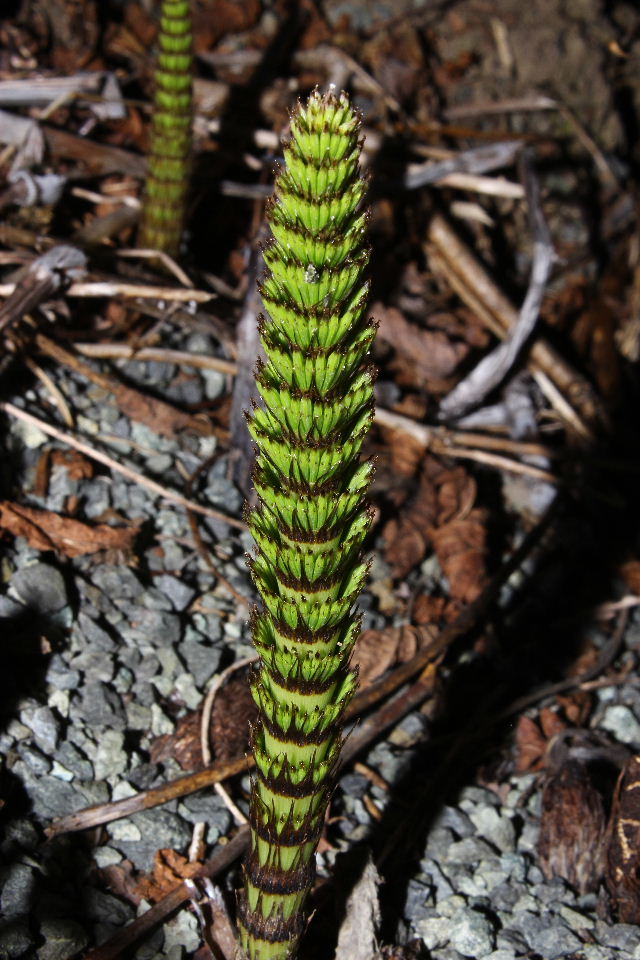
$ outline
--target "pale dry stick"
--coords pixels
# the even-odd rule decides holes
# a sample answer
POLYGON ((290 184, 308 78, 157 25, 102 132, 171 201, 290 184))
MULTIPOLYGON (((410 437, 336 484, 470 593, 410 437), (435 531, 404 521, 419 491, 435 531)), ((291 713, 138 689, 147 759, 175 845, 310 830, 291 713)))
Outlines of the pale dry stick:
POLYGON ((533 370, 533 377, 543 394, 548 400, 558 415, 565 423, 570 425, 578 436, 585 436, 584 431, 584 422, 577 416, 575 411, 562 392, 550 377, 543 370, 533 370))
POLYGON ((193 415, 184 413, 163 400, 156 399, 152 401, 144 394, 132 387, 127 386, 111 375, 95 369, 78 356, 44 334, 36 333, 34 340, 36 347, 43 353, 60 364, 67 367, 111 394, 117 406, 132 419, 145 424, 156 432, 173 435, 176 429, 187 428, 199 433, 208 432, 206 424, 193 415))
POLYGON ((188 276, 182 269, 176 261, 165 252, 151 249, 124 249, 118 251, 117 255, 124 258, 141 259, 147 259, 159 261, 166 269, 174 275, 179 282, 190 289, 194 289, 194 284, 188 276))
POLYGON ((95 343, 75 342, 74 347, 77 352, 88 357, 98 359, 114 359, 133 360, 141 362, 158 362, 170 364, 190 366, 197 368, 214 370, 234 377, 237 372, 237 366, 235 362, 203 354, 196 354, 183 351, 151 347, 137 348, 131 347, 126 344, 111 343, 95 343))
POLYGON ((188 862, 195 862, 199 861, 203 858, 203 854, 206 847, 206 836, 207 824, 203 821, 199 821, 193 824, 192 838, 189 846, 188 855, 188 862))
POLYGON ((543 213, 538 181, 526 150, 520 154, 519 166, 526 195, 529 226, 533 242, 533 253, 527 293, 512 325, 499 344, 486 354, 466 376, 441 401, 438 412, 440 420, 455 420, 479 405, 493 389, 504 383, 537 326, 541 308, 555 256, 550 232, 543 213))
POLYGON ((138 198, 128 195, 124 195, 120 196, 116 195, 103 194, 80 187, 75 187, 70 191, 72 196, 86 200, 97 205, 109 204, 129 206, 136 210, 140 210, 141 204, 138 198))
POLYGON ((49 436, 75 449, 112 470, 145 487, 162 498, 205 516, 220 520, 237 529, 246 530, 245 523, 214 509, 194 502, 150 479, 129 467, 125 466, 73 436, 8 402, 0 402, 0 410, 12 417, 36 427, 49 436))
POLYGON ((490 101, 457 105, 446 109, 443 114, 447 120, 457 120, 463 118, 517 112, 532 112, 552 110, 557 110, 559 105, 555 99, 542 95, 534 95, 529 97, 515 98, 508 98, 498 101, 490 101))
MULTIPOLYGON (((436 215, 431 222, 428 233, 427 252, 431 266, 444 277, 452 288, 469 308, 473 310, 496 336, 504 338, 517 319, 518 313, 513 305, 499 289, 472 252, 441 215, 436 215)), ((586 439, 593 439, 592 425, 605 420, 601 404, 589 383, 543 338, 538 338, 529 349, 528 362, 534 370, 543 371, 573 408, 572 424, 579 427, 579 435, 586 439)))
POLYGON ((462 173, 447 175, 434 185, 441 188, 448 187, 465 190, 490 196, 512 199, 523 199, 524 195, 523 187, 518 183, 506 179, 502 177, 492 177, 462 173))
MULTIPOLYGON (((200 731, 201 735, 201 750, 204 767, 211 766, 212 758, 210 746, 210 731, 211 719, 214 701, 217 694, 232 673, 245 667, 256 660, 258 656, 252 656, 240 660, 232 664, 215 677, 211 683, 204 701, 200 731)), ((214 788, 225 804, 238 824, 245 824, 249 821, 233 801, 228 793, 221 783, 214 783, 214 788)))
POLYGON ((539 444, 529 443, 465 432, 457 432, 445 428, 428 426, 382 408, 377 408, 374 421, 381 426, 402 432, 411 436, 429 450, 442 455, 474 460, 487 464, 508 472, 527 475, 554 484, 558 482, 558 477, 539 468, 484 450, 504 450, 525 456, 562 457, 563 453, 539 444))
POLYGON ((606 602, 595 608, 595 618, 599 620, 607 620, 611 619, 621 611, 632 609, 640 605, 640 597, 636 594, 628 594, 616 601, 606 602))
MULTIPOLYGON (((73 283, 65 292, 66 296, 84 298, 107 298, 120 296, 129 299, 148 299, 168 301, 206 303, 215 298, 216 293, 193 289, 152 286, 153 285, 101 281, 73 283)), ((0 284, 0 297, 10 297, 16 289, 17 284, 0 284)))
POLYGON ((71 429, 75 428, 75 423, 73 415, 69 406, 61 391, 47 373, 31 358, 27 356, 23 359, 25 364, 41 382, 53 398, 56 405, 66 425, 71 429))
POLYGON ((552 473, 541 468, 485 451, 462 448, 452 446, 447 448, 447 454, 454 457, 470 460, 494 467, 499 470, 519 475, 523 475, 554 485, 558 483, 558 478, 552 473))

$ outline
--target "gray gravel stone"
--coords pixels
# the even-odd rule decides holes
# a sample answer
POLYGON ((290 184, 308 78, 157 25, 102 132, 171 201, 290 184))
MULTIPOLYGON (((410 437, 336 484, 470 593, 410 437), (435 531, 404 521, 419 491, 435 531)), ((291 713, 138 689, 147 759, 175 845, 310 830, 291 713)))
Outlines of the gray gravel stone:
POLYGON ((582 944, 582 940, 555 918, 548 915, 538 917, 525 911, 521 916, 520 928, 531 949, 540 954, 547 960, 555 960, 578 950, 582 944))
POLYGON ((46 677, 47 682, 59 690, 68 690, 75 689, 80 681, 80 675, 77 670, 71 669, 67 663, 60 654, 54 653, 51 657, 48 664, 46 677))
POLYGON ((432 826, 432 830, 441 827, 447 827, 457 835, 456 839, 462 839, 471 836, 475 833, 475 827, 468 815, 462 810, 458 808, 450 806, 444 806, 433 821, 432 826))
POLYGON ((33 943, 32 937, 25 923, 18 922, 10 922, 0 928, 0 957, 10 960, 23 956, 33 943))
POLYGON ((18 751, 20 756, 36 775, 42 775, 50 772, 52 765, 49 759, 45 756, 35 746, 31 746, 27 744, 22 744, 18 751))
POLYGON ((445 917, 437 916, 419 920, 415 925, 416 931, 423 941, 430 952, 444 947, 450 942, 451 932, 451 920, 445 917))
POLYGON ((41 934, 45 939, 45 943, 38 949, 38 960, 66 960, 85 948, 90 940, 87 934, 81 925, 72 919, 43 919, 41 926, 41 934))
POLYGON ((225 835, 231 826, 231 815, 221 799, 216 795, 195 794, 185 798, 180 803, 178 809, 179 815, 192 824, 201 821, 207 823, 209 827, 208 840, 211 843, 215 841, 216 837, 225 835), (211 830, 215 831, 215 837, 211 830))
POLYGON ((478 911, 464 907, 455 913, 451 920, 452 927, 450 941, 454 948, 465 956, 472 957, 476 960, 485 956, 495 948, 495 937, 494 926, 488 917, 478 911))
POLYGON ((14 767, 14 771, 22 780, 31 798, 35 815, 44 820, 49 820, 53 817, 62 816, 75 811, 86 805, 83 795, 79 793, 74 785, 50 775, 36 777, 28 768, 18 762, 14 767))
POLYGON ((29 701, 19 712, 21 722, 32 730, 35 742, 44 752, 54 752, 60 736, 60 722, 53 712, 49 707, 40 705, 33 701, 29 701))
POLYGON ((117 604, 124 600, 138 599, 144 591, 144 587, 131 569, 125 566, 116 566, 104 564, 95 568, 92 575, 92 583, 117 604))
POLYGON ((165 574, 155 579, 156 588, 167 597, 175 611, 184 611, 189 605, 195 597, 196 591, 181 580, 174 576, 165 574))
POLYGON ((186 639, 178 646, 179 653, 192 676, 197 687, 202 689, 216 672, 220 662, 222 652, 220 648, 211 646, 202 638, 203 642, 197 642, 192 639, 186 639))
POLYGON ((175 647, 179 642, 181 635, 181 623, 177 615, 166 612, 136 607, 131 613, 131 618, 129 622, 122 625, 120 632, 123 640, 128 644, 136 646, 145 646, 150 644, 156 647, 175 647))
POLYGON ((81 704, 80 719, 92 727, 103 726, 113 729, 123 730, 126 726, 126 714, 121 699, 116 691, 104 683, 89 681, 81 691, 81 704))
POLYGON ((19 862, 10 865, 3 875, 1 896, 2 914, 6 920, 14 920, 28 913, 30 908, 35 885, 35 874, 32 867, 19 862))
POLYGON ((177 947, 186 951, 188 956, 192 956, 201 944, 201 936, 197 917, 192 913, 186 910, 181 910, 178 915, 164 924, 164 931, 165 937, 164 944, 165 950, 171 950, 177 947))
POLYGON ((493 855, 492 848, 483 840, 476 837, 469 837, 451 844, 446 851, 446 861, 451 864, 464 865, 472 866, 484 859, 490 859, 493 855))
POLYGON ((142 731, 146 731, 150 729, 151 723, 151 711, 149 707, 139 703, 137 700, 129 700, 126 704, 127 725, 131 730, 142 731))
POLYGON ((67 592, 64 579, 57 569, 47 564, 41 563, 36 563, 16 571, 11 580, 10 591, 15 598, 32 610, 43 616, 50 616, 63 610, 67 603, 67 592))
POLYGON ((69 770, 81 780, 91 780, 95 776, 93 765, 87 758, 81 750, 69 740, 62 742, 55 755, 55 759, 64 767, 69 770))
POLYGON ((175 814, 164 808, 140 812, 136 815, 135 824, 141 839, 134 841, 116 839, 113 834, 114 823, 106 828, 112 838, 110 845, 116 848, 134 863, 141 870, 152 870, 156 850, 160 848, 171 847, 179 851, 188 849, 192 834, 191 825, 175 814))
POLYGON ((433 901, 432 891, 430 886, 412 878, 407 885, 407 892, 404 910, 405 916, 410 917, 414 925, 420 920, 425 918, 430 915, 433 901))
POLYGON ((515 846, 515 828, 510 818, 500 815, 494 806, 479 806, 474 810, 470 812, 470 818, 480 835, 495 846, 502 852, 512 852, 515 846))
POLYGON ((120 776, 126 770, 128 763, 128 758, 124 748, 124 733, 116 730, 105 730, 100 737, 94 759, 95 777, 99 780, 120 776))
POLYGON ((71 659, 71 664, 74 670, 79 670, 86 674, 88 679, 92 682, 101 681, 108 684, 113 679, 115 668, 115 662, 112 654, 104 651, 95 650, 90 647, 83 650, 71 659))
POLYGON ((122 927, 135 916, 135 911, 131 905, 106 892, 93 888, 88 888, 85 893, 84 902, 86 914, 91 918, 116 927, 122 927))
POLYGON ((40 837, 32 822, 26 819, 14 819, 8 821, 4 827, 4 834, 0 847, 6 862, 17 860, 21 853, 33 850, 40 842, 40 837))
POLYGON ((513 950, 517 956, 521 956, 526 955, 529 951, 529 945, 521 932, 514 929, 506 928, 498 931, 497 938, 497 949, 513 950))
POLYGON ((443 871, 439 863, 427 857, 421 861, 420 866, 424 873, 426 882, 430 883, 435 888, 437 900, 440 901, 452 895, 454 891, 451 883, 443 871))
POLYGON ((600 726, 611 733, 619 742, 627 744, 640 744, 640 723, 630 709, 626 705, 619 704, 607 707, 600 723, 600 726))
POLYGON ((90 617, 86 613, 80 612, 77 620, 72 629, 72 634, 79 636, 83 650, 86 643, 93 651, 115 652, 117 645, 108 632, 100 626, 90 617))
POLYGON ((448 827, 438 827, 430 831, 427 843, 427 852, 433 858, 438 861, 448 861, 449 849, 457 842, 454 837, 453 833, 448 827))
MULTIPOLYGON (((156 585, 146 589, 140 598, 140 602, 142 606, 150 610, 155 610, 168 612, 174 609, 172 602, 165 592, 156 585)), ((157 577, 155 579, 156 583, 161 578, 157 577)))
POLYGON ((623 924, 609 925, 599 920, 596 922, 595 937, 599 943, 608 947, 617 949, 624 953, 632 954, 640 945, 640 927, 629 924, 623 924))

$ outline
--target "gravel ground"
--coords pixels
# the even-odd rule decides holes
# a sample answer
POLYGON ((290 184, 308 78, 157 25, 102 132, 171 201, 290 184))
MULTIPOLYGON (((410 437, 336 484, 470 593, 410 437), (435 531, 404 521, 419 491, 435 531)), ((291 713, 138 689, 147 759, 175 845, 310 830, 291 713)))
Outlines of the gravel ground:
MULTIPOLYGON (((247 624, 197 555, 184 511, 119 477, 100 472, 91 479, 77 479, 65 466, 55 466, 46 497, 36 495, 36 468, 44 450, 56 446, 37 431, 12 422, 8 442, 9 461, 28 504, 62 511, 73 497, 87 519, 143 520, 145 549, 136 567, 113 557, 82 557, 70 560, 35 551, 20 537, 6 550, 2 570, 6 588, 0 607, 13 670, 0 734, 7 818, 3 840, 1 957, 66 960, 91 944, 101 943, 137 915, 135 908, 102 885, 95 870, 129 861, 139 870, 150 871, 157 848, 170 847, 186 855, 195 823, 205 821, 208 850, 231 830, 231 815, 217 796, 205 792, 112 823, 100 830, 43 843, 43 829, 51 819, 92 804, 120 799, 182 773, 176 762, 151 763, 148 752, 153 738, 173 732, 180 717, 201 704, 210 681, 221 668, 251 653, 247 624), (36 637, 36 651, 24 646, 36 637)), ((540 794, 531 775, 511 778, 499 794, 470 783, 443 805, 430 829, 417 871, 408 881, 404 914, 395 934, 396 943, 419 940, 432 960, 514 960, 518 958, 604 960, 640 958, 640 934, 634 925, 608 925, 597 917, 595 896, 577 896, 563 881, 546 881, 536 863, 540 794)), ((58 384, 79 416, 78 427, 98 443, 101 435, 114 437, 107 449, 167 485, 183 489, 178 462, 190 473, 215 449, 211 438, 160 437, 124 418, 102 393, 66 375, 58 384)), ((383 812, 392 795, 359 773, 347 771, 335 796, 334 850, 321 856, 321 870, 330 869, 338 853, 368 839, 374 826, 365 795, 383 812)), ((428 719, 418 713, 407 718, 363 759, 394 788, 428 730, 428 719)), ((173 387, 175 370, 156 364, 127 364, 126 377, 191 404, 220 394, 225 386, 221 376, 192 372, 173 387)), ((625 744, 640 746, 640 699, 635 690, 616 687, 600 689, 594 723, 625 744)), ((142 945, 136 957, 190 957, 202 943, 196 917, 186 909, 142 945)), ((242 592, 250 590, 243 558, 249 541, 218 521, 205 521, 217 541, 214 552, 227 578, 242 592)), ((223 456, 211 468, 201 488, 202 500, 238 515, 242 499, 228 479, 228 462, 223 456)), ((39 386, 13 401, 35 410, 48 408, 39 386)), ((371 595, 364 597, 367 627, 384 624, 371 595)), ((211 347, 199 334, 185 348, 202 351, 211 347)), ((632 647, 640 626, 631 620, 627 636, 632 647)))

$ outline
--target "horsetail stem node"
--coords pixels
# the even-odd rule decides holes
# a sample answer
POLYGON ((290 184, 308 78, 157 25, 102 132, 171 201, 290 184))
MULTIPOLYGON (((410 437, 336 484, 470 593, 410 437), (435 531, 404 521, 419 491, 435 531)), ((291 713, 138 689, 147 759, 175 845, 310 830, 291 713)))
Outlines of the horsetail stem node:
POLYGON ((192 132, 192 78, 193 72, 191 0, 161 0, 157 60, 154 75, 154 96, 148 169, 138 246, 162 251, 173 257, 178 255, 184 222, 186 198, 189 179, 192 132))
POLYGON ((278 174, 267 214, 272 234, 264 252, 267 269, 259 287, 267 314, 258 320, 266 362, 258 361, 255 380, 262 400, 247 417, 257 451, 254 482, 259 504, 246 517, 257 547, 249 565, 262 602, 252 621, 253 639, 260 658, 250 683, 260 713, 251 735, 256 768, 251 797, 251 844, 245 868, 246 885, 238 900, 241 944, 251 960, 282 960, 293 956, 304 925, 304 904, 314 877, 315 853, 341 749, 342 717, 358 681, 348 663, 361 625, 354 607, 368 571, 360 553, 372 519, 366 496, 373 466, 360 460, 361 446, 372 421, 374 369, 367 361, 376 325, 366 317, 368 249, 366 234, 367 213, 361 208, 367 184, 359 172, 360 118, 345 94, 314 92, 292 114, 290 138, 284 145, 285 166, 278 174))

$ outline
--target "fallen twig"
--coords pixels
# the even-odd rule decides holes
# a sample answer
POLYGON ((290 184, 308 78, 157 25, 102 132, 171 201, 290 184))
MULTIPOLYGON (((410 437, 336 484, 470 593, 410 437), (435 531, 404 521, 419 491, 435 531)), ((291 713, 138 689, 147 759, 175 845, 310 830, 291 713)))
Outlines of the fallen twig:
POLYGON ((72 283, 86 274, 87 259, 84 253, 75 247, 65 244, 61 244, 54 247, 31 262, 18 283, 0 286, 0 293, 10 297, 0 310, 0 331, 20 321, 25 314, 63 289, 79 285, 72 283))
POLYGON ((442 401, 439 412, 441 419, 456 419, 472 407, 476 406, 502 381, 513 366, 525 343, 532 333, 536 324, 554 257, 550 234, 541 207, 538 181, 524 154, 521 165, 527 196, 530 226, 533 237, 533 259, 529 288, 515 323, 511 326, 502 343, 478 363, 468 376, 461 381, 442 401))
MULTIPOLYGON (((441 215, 436 215, 432 220, 429 228, 427 252, 431 266, 443 275, 456 293, 486 324, 493 333, 503 339, 517 320, 517 311, 496 285, 478 260, 441 215)), ((601 404, 589 383, 543 338, 538 338, 529 351, 528 362, 534 371, 542 371, 566 400, 566 406, 559 412, 565 422, 570 410, 570 424, 577 434, 585 439, 591 439, 594 425, 605 420, 601 404)), ((555 408, 557 398, 553 396, 549 400, 555 408)))
MULTIPOLYGON (((98 281, 92 282, 73 283, 66 291, 66 295, 73 297, 86 298, 100 298, 121 297, 137 299, 149 299, 169 301, 205 303, 215 298, 216 293, 188 288, 166 287, 159 287, 146 284, 136 284, 120 282, 98 281)), ((15 284, 0 284, 0 296, 7 297, 12 296, 19 286, 15 284)), ((52 295, 52 291, 41 298, 39 302, 52 295)))
POLYGON ((215 370, 233 376, 237 374, 237 366, 235 362, 212 356, 197 354, 176 350, 151 347, 135 348, 125 344, 93 343, 75 342, 74 347, 77 352, 86 356, 98 359, 114 359, 133 360, 141 362, 158 362, 171 364, 191 366, 197 368, 215 370))
MULTIPOLYGON (((192 887, 185 880, 155 905, 100 946, 86 953, 84 960, 113 960, 148 934, 192 897, 192 887)), ((213 878, 224 871, 244 853, 249 840, 249 827, 242 827, 228 843, 218 846, 210 859, 205 863, 195 879, 213 878)))

